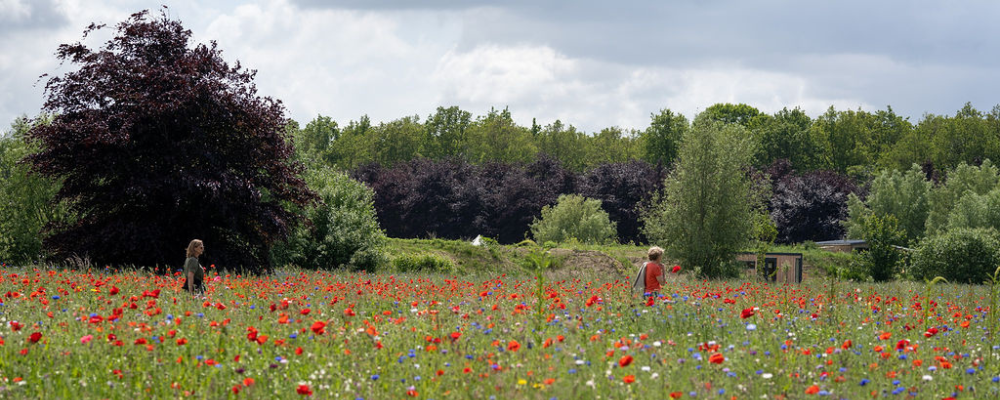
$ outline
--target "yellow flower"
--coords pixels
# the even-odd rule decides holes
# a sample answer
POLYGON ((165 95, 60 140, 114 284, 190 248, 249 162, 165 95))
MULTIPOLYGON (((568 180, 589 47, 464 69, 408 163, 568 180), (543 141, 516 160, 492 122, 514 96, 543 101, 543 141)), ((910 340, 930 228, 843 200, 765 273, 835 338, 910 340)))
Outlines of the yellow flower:
POLYGON ((524 379, 519 379, 517 383, 519 385, 523 385, 527 384, 527 381, 524 379))

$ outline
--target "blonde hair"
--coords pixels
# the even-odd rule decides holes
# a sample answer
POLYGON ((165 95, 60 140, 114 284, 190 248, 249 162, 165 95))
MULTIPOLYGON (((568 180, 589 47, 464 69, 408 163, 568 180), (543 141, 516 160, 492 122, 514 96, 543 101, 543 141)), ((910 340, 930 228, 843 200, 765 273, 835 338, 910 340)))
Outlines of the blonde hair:
POLYGON ((186 256, 190 258, 191 257, 195 257, 195 255, 194 250, 199 247, 203 246, 203 244, 202 240, 196 239, 195 239, 191 241, 187 247, 186 252, 186 256))
POLYGON ((651 261, 659 261, 664 251, 662 248, 655 246, 651 247, 648 251, 648 259, 651 261))

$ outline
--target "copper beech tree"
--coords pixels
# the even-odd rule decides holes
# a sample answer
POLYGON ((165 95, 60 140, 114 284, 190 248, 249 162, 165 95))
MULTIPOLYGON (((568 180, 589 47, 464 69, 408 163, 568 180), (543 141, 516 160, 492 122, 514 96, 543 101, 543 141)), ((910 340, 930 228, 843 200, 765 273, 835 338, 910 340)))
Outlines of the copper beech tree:
MULTIPOLYGON (((42 150, 26 158, 34 172, 64 180, 55 200, 67 203, 78 217, 74 222, 50 226, 44 246, 62 259, 74 256, 88 258, 98 265, 164 266, 173 270, 183 264, 185 247, 192 238, 204 239, 207 250, 201 261, 228 268, 256 270, 267 269, 269 246, 284 238, 297 217, 291 209, 311 203, 316 197, 300 177, 303 167, 292 159, 293 149, 284 132, 288 121, 281 101, 259 96, 253 81, 256 71, 225 63, 215 43, 192 45, 191 32, 161 11, 157 17, 143 10, 117 25, 115 36, 95 51, 80 42, 60 45, 56 53, 59 61, 75 65, 74 71, 46 80, 43 112, 55 115, 50 124, 36 124, 28 135, 42 150)), ((105 26, 92 24, 84 32, 83 38, 105 26)))

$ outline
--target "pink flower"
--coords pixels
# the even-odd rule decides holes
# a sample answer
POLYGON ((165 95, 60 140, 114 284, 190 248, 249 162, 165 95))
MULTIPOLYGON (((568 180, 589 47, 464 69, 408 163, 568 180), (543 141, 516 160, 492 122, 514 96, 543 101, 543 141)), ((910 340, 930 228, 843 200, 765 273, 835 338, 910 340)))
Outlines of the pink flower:
POLYGON ((93 338, 93 336, 91 335, 88 335, 81 337, 80 342, 81 340, 81 344, 86 344, 90 342, 93 338))

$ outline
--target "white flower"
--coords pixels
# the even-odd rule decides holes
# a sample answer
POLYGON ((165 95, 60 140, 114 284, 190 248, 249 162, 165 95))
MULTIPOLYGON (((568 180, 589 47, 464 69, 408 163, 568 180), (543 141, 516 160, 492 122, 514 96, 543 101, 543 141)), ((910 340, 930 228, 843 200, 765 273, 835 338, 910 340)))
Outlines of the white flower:
POLYGON ((922 380, 926 381, 930 381, 934 379, 933 378, 931 375, 923 375, 922 378, 922 380))
POLYGON ((663 344, 659 341, 655 341, 653 344, 654 347, 661 347, 662 345, 663 344))
POLYGON ((764 373, 761 375, 763 379, 771 379, 773 376, 773 374, 769 373, 764 373))
POLYGON ((648 366, 642 366, 641 369, 642 371, 646 372, 650 371, 650 367, 648 366))

